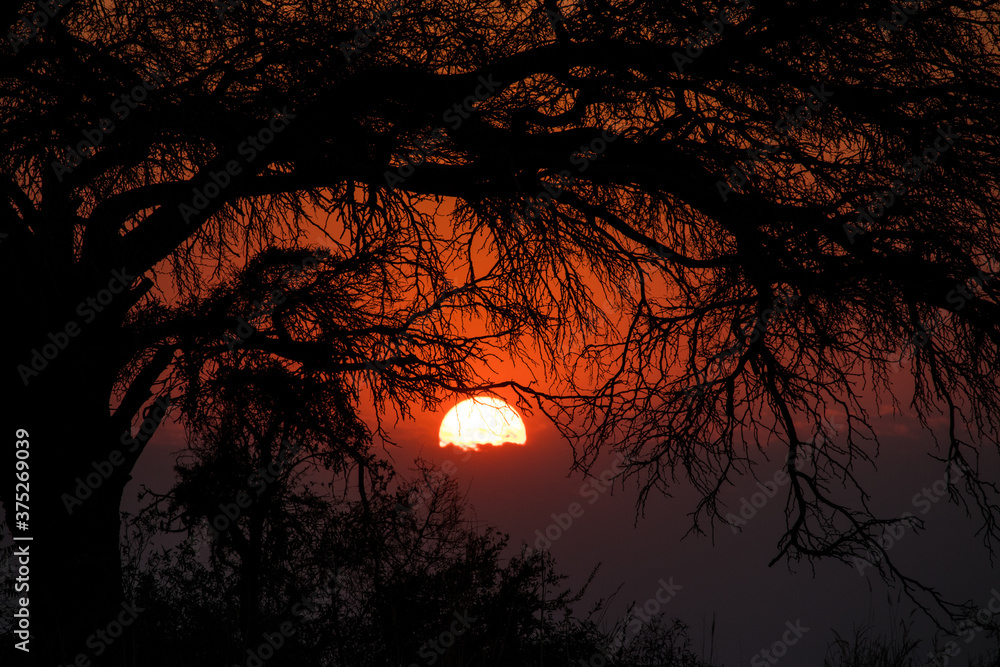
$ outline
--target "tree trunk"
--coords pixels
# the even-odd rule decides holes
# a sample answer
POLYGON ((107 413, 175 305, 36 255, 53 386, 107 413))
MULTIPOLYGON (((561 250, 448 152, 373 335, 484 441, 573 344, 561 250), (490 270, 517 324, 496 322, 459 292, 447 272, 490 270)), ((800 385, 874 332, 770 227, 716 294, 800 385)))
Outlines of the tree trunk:
MULTIPOLYGON (((0 492, 8 524, 15 538, 25 536, 32 538, 16 542, 15 549, 28 548, 29 581, 13 596, 29 598, 30 641, 28 653, 9 646, 20 639, 4 640, 2 664, 66 665, 88 664, 78 657, 84 655, 92 665, 134 665, 131 635, 135 627, 135 611, 123 597, 120 549, 120 501, 132 466, 110 464, 111 451, 124 448, 112 422, 109 405, 113 375, 120 357, 120 329, 112 317, 87 324, 54 355, 51 347, 43 368, 25 382, 16 366, 30 367, 33 349, 41 350, 53 340, 47 334, 62 331, 68 321, 81 321, 71 308, 57 308, 59 313, 74 313, 62 319, 47 312, 15 324, 14 342, 6 348, 12 363, 5 377, 6 395, 11 398, 3 415, 0 492), (15 508, 15 443, 17 428, 27 432, 30 472, 27 527, 15 520, 15 511, 25 511, 23 506, 15 508)), ((76 300, 63 297, 59 301, 75 306, 76 300)))

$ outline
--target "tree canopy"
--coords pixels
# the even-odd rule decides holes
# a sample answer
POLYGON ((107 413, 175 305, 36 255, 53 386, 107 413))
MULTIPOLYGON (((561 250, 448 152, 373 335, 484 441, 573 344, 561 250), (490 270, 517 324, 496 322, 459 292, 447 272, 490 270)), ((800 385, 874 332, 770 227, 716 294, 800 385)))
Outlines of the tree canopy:
MULTIPOLYGON (((901 519, 873 514, 851 471, 878 453, 870 398, 904 408, 891 368, 904 350, 912 391, 905 408, 925 426, 940 413, 948 424, 941 464, 964 473, 955 494, 977 512, 991 553, 998 535, 996 488, 980 467, 981 444, 997 441, 1000 320, 992 259, 998 252, 998 8, 988 1, 943 2, 896 9, 881 2, 658 2, 643 0, 526 3, 417 0, 389 7, 328 0, 212 3, 202 0, 144 3, 71 1, 4 7, 8 36, 0 56, 3 198, 0 226, 0 269, 19 322, 7 332, 12 408, 59 457, 38 465, 37 521, 75 545, 79 565, 53 584, 88 594, 121 576, 115 553, 120 495, 141 448, 76 515, 67 517, 59 496, 122 440, 156 392, 177 394, 185 419, 211 419, 212 395, 236 374, 280 367, 288 376, 267 389, 309 398, 287 423, 288 430, 322 432, 326 448, 369 476, 371 431, 356 421, 357 403, 370 392, 378 411, 435 405, 445 397, 506 388, 550 416, 574 445, 577 467, 585 471, 609 448, 627 452, 643 499, 685 478, 702 492, 694 527, 724 519, 718 493, 778 444, 791 481, 776 559, 852 558, 878 550, 878 534, 901 519), (809 466, 795 466, 802 447, 830 410, 842 415, 847 431, 817 448, 809 466), (539 379, 528 384, 494 376, 488 362, 498 357, 531 361, 539 379)), ((949 606, 930 588, 906 578, 883 552, 882 569, 910 592, 949 606)), ((9 514, 14 484, 5 480, 2 495, 9 514)))

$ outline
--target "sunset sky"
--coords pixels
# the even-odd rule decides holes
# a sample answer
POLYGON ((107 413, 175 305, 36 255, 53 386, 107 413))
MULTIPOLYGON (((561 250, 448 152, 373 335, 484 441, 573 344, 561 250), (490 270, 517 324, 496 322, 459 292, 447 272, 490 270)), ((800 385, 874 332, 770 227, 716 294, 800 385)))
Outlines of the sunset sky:
MULTIPOLYGON (((386 414, 388 432, 398 445, 384 451, 404 475, 412 473, 412 460, 419 457, 451 470, 467 496, 472 515, 481 525, 490 524, 511 535, 510 552, 539 544, 539 534, 558 535, 549 548, 560 571, 570 575, 568 586, 579 587, 599 561, 602 568, 579 608, 580 614, 598 598, 614 595, 606 618, 612 622, 632 602, 652 608, 661 580, 683 587, 660 611, 690 625, 696 646, 709 646, 710 627, 715 617, 715 657, 728 665, 749 664, 749 660, 782 636, 789 621, 811 629, 796 646, 794 664, 818 664, 836 632, 849 636, 855 624, 870 625, 881 631, 899 626, 900 619, 912 617, 916 636, 931 637, 934 628, 905 598, 897 602, 898 589, 888 589, 873 567, 826 562, 816 567, 814 577, 808 565, 800 562, 791 573, 783 561, 768 567, 784 525, 782 514, 788 481, 747 522, 741 534, 717 523, 714 544, 711 535, 687 535, 698 496, 681 478, 672 486, 673 498, 652 495, 643 516, 636 518, 637 487, 634 479, 609 485, 596 478, 619 471, 611 455, 593 468, 595 479, 568 473, 573 461, 571 446, 539 411, 525 418, 528 444, 480 448, 472 453, 438 445, 438 430, 447 407, 437 412, 414 411, 413 420, 398 420, 386 414), (573 504, 580 506, 567 529, 562 528, 573 504)), ((874 511, 901 514, 908 511, 926 520, 926 533, 906 533, 890 550, 906 574, 927 581, 949 597, 985 606, 1000 584, 975 533, 979 526, 940 493, 941 465, 927 455, 935 450, 932 438, 904 413, 893 417, 890 405, 867 404, 882 417, 876 421, 883 443, 876 470, 861 463, 856 470, 860 483, 871 493, 874 511)), ((174 455, 183 445, 183 434, 176 422, 162 426, 141 460, 125 496, 132 499, 141 483, 161 492, 169 488, 174 455)), ((755 480, 743 477, 725 493, 726 510, 737 514, 760 489, 755 480)), ((762 485, 776 478, 783 454, 776 447, 770 462, 762 460, 755 472, 762 485)), ((992 648, 986 633, 976 633, 959 643, 967 655, 992 648)), ((497 379, 528 379, 531 370, 504 363, 496 365, 497 379)), ((896 373, 897 398, 903 402, 911 386, 903 372, 896 373)), ((828 423, 833 440, 844 427, 833 414, 828 423)), ((362 406, 362 415, 373 424, 377 415, 362 406)), ((123 509, 135 510, 135 501, 123 503, 123 509)))
MULTIPOLYGON (((710 628, 715 618, 714 657, 728 665, 746 664, 798 622, 810 629, 796 645, 794 664, 818 664, 836 632, 849 637, 855 625, 870 625, 880 632, 899 627, 901 618, 913 618, 915 636, 932 637, 933 627, 897 589, 888 589, 872 566, 823 562, 812 571, 807 563, 798 563, 791 572, 783 560, 768 568, 784 525, 782 511, 788 490, 786 477, 775 495, 753 514, 739 534, 718 523, 714 535, 687 534, 699 496, 680 476, 672 485, 670 499, 654 493, 637 519, 638 488, 635 479, 601 482, 620 472, 612 455, 606 452, 590 479, 569 471, 573 463, 572 447, 539 411, 526 415, 515 394, 499 391, 524 417, 527 435, 526 446, 483 447, 470 452, 438 445, 438 432, 451 400, 434 413, 412 406, 413 420, 398 420, 394 413, 380 415, 394 445, 377 449, 405 475, 413 473, 412 461, 418 457, 446 467, 467 493, 469 508, 479 525, 493 525, 511 536, 510 554, 523 545, 548 547, 562 572, 570 575, 567 585, 579 588, 599 561, 602 569, 578 609, 581 613, 599 598, 613 596, 605 619, 612 623, 631 603, 659 610, 690 625, 696 646, 710 655, 710 628), (653 603, 663 580, 682 587, 667 604, 653 603), (558 537, 549 546, 538 537, 547 532, 558 537)), ((943 477, 942 466, 927 455, 936 451, 933 439, 905 409, 913 384, 904 371, 896 370, 892 395, 904 406, 896 416, 886 394, 878 402, 869 391, 864 406, 873 413, 882 444, 877 471, 861 462, 855 471, 877 515, 910 512, 927 521, 925 534, 907 532, 890 550, 907 575, 930 583, 950 598, 985 605, 1000 584, 975 533, 979 526, 932 486, 943 477)), ((161 492, 169 489, 174 454, 184 446, 180 426, 172 422, 161 428, 139 463, 125 498, 133 498, 141 483, 161 492)), ((760 489, 780 472, 785 449, 776 441, 765 447, 771 461, 758 460, 757 480, 742 476, 723 495, 728 511, 738 515, 760 489)), ((500 350, 487 375, 495 382, 512 381, 545 388, 543 368, 515 363, 500 350)), ((591 277, 594 302, 613 319, 621 316, 612 288, 591 277)), ((992 647, 983 632, 960 644, 966 656, 992 647)), ((436 209, 421 203, 420 210, 436 214, 440 232, 449 234, 448 202, 436 209)), ((834 412, 826 417, 831 439, 844 438, 844 426, 834 412)), ((597 339, 582 331, 566 343, 573 352, 597 339)), ((380 416, 363 404, 359 413, 372 426, 380 416)), ((479 267, 488 266, 493 257, 477 253, 472 258, 479 267)), ((484 331, 475 320, 467 322, 466 333, 478 334, 484 331)), ((324 245, 323 235, 313 234, 306 243, 324 245)), ((984 469, 995 463, 992 452, 984 452, 984 469)), ((328 232, 339 237, 336 222, 326 221, 328 232)), ((940 430, 947 423, 939 417, 929 423, 940 430)), ((646 289, 667 290, 652 280, 646 289)), ((455 279, 461 279, 463 266, 456 264, 455 279)), ((168 298, 172 288, 166 283, 163 294, 168 298)), ((122 509, 135 510, 134 500, 122 509)))

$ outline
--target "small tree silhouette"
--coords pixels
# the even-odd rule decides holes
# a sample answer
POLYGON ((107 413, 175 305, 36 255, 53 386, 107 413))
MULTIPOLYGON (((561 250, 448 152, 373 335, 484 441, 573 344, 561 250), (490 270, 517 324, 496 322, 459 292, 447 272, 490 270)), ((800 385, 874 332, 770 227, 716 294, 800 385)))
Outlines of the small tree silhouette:
MULTIPOLYGON (((295 628, 267 660, 270 665, 316 664, 375 665, 433 662, 440 665, 569 663, 596 655, 607 640, 590 617, 578 620, 573 609, 591 581, 576 593, 559 589, 564 576, 556 575, 552 558, 541 555, 500 560, 508 538, 469 523, 457 482, 420 463, 419 478, 433 477, 440 482, 423 490, 423 481, 395 484, 395 473, 367 474, 368 484, 348 492, 346 485, 354 476, 351 469, 327 466, 321 476, 329 491, 315 493, 317 463, 329 464, 320 451, 342 452, 340 445, 304 439, 319 446, 314 454, 304 447, 258 498, 228 522, 216 521, 252 471, 274 440, 258 439, 246 446, 240 440, 250 432, 278 437, 283 428, 276 414, 239 400, 216 421, 202 417, 202 437, 178 466, 179 482, 168 494, 149 493, 151 501, 137 517, 129 518, 127 558, 131 597, 147 608, 138 635, 138 662, 150 665, 211 662, 243 664, 286 621, 295 628), (191 534, 207 524, 222 529, 210 531, 210 558, 200 558, 187 540, 176 548, 158 550, 149 543, 166 527, 191 534), (426 501, 399 512, 418 488, 426 501), (296 601, 306 604, 308 612, 296 617, 296 601), (256 423, 238 426, 237 415, 256 423)), ((227 382, 218 404, 238 396, 269 397, 252 383, 227 382)))

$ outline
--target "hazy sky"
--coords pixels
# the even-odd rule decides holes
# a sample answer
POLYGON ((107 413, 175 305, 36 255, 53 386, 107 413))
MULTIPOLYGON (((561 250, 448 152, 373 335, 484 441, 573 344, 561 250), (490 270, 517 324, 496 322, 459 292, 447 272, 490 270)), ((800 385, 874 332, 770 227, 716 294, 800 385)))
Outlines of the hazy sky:
MULTIPOLYGON (((570 446, 540 414, 527 418, 527 446, 485 447, 472 454, 438 446, 437 429, 445 409, 437 413, 415 413, 413 422, 402 422, 390 431, 402 447, 391 451, 398 468, 405 471, 417 455, 441 463, 452 460, 461 489, 469 491, 470 515, 509 534, 513 545, 537 540, 536 530, 558 536, 550 548, 570 585, 579 587, 596 563, 604 563, 580 611, 599 596, 609 596, 621 585, 610 612, 620 615, 631 600, 641 606, 654 599, 663 582, 681 587, 661 610, 689 624, 695 645, 700 648, 704 629, 716 615, 715 657, 727 665, 750 665, 753 657, 789 632, 786 623, 808 629, 782 660, 785 664, 819 664, 835 629, 846 635, 855 623, 873 622, 884 629, 914 609, 908 601, 891 605, 892 594, 871 567, 860 573, 855 566, 830 562, 817 565, 814 577, 807 563, 799 563, 792 574, 783 562, 769 568, 781 531, 786 485, 760 509, 739 534, 718 525, 714 545, 710 537, 692 535, 683 540, 697 497, 687 485, 679 483, 672 498, 654 496, 635 527, 635 482, 603 492, 577 475, 566 478, 572 459, 570 446), (568 516, 572 503, 579 503, 568 529, 555 528, 552 514, 568 516)), ((916 431, 905 417, 878 422, 884 437, 878 473, 860 464, 855 470, 872 496, 872 508, 886 512, 911 512, 927 521, 926 533, 907 533, 889 550, 908 574, 919 576, 953 599, 985 605, 999 582, 975 533, 977 526, 954 505, 913 498, 925 489, 935 498, 933 484, 943 477, 941 466, 926 455, 934 446, 929 434, 916 431)), ((125 509, 132 509, 139 481, 163 492, 171 481, 172 453, 183 444, 179 427, 172 423, 159 431, 140 461, 126 496, 125 509)), ((753 479, 743 478, 723 496, 731 511, 738 512, 741 500, 760 490, 753 479)), ((984 633, 964 634, 958 642, 963 658, 991 646, 984 633)), ((777 456, 756 469, 761 483, 770 480, 781 464, 777 456)), ((916 635, 929 639, 932 628, 917 615, 916 635)), ((594 473, 612 469, 610 456, 594 473)), ((989 474, 995 474, 995 457, 990 457, 989 474)), ((923 644, 921 656, 932 649, 923 644)))

